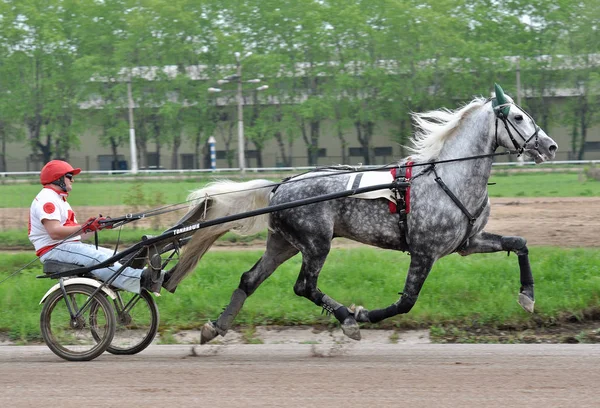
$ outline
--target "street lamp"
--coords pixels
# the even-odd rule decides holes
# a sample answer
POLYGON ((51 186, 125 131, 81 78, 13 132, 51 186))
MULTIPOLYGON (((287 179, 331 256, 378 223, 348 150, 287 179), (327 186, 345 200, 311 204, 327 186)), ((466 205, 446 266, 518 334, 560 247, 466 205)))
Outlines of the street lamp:
MULTIPOLYGON (((260 83, 261 79, 242 80, 242 60, 253 54, 250 51, 241 58, 239 52, 235 52, 236 64, 236 74, 217 81, 217 85, 221 85, 233 82, 237 82, 237 102, 238 124, 238 160, 240 169, 242 173, 245 173, 245 161, 243 112, 243 107, 244 103, 243 98, 243 83, 248 83, 253 84, 260 83)), ((208 92, 214 93, 223 91, 219 88, 211 87, 208 88, 208 92)), ((258 91, 262 91, 268 89, 268 85, 263 85, 255 89, 258 91)))

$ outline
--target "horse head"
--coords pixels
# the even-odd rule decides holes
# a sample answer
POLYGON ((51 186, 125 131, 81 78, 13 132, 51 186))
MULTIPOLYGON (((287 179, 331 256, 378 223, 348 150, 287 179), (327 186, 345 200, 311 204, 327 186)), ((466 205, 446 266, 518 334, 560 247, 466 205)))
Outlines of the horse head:
POLYGON ((496 144, 510 149, 514 149, 520 154, 524 153, 532 159, 538 164, 554 158, 558 147, 555 141, 551 138, 537 125, 532 117, 512 100, 509 96, 505 94, 499 85, 495 83, 495 89, 496 97, 492 99, 492 105, 496 118, 495 130, 496 134, 496 144), (500 126, 500 120, 504 126, 500 126))

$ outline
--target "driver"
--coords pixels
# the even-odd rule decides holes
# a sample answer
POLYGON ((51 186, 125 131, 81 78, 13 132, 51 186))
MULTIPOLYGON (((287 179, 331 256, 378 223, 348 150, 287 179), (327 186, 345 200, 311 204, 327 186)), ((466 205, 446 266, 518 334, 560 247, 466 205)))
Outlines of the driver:
MULTIPOLYGON (((107 248, 97 248, 93 245, 82 243, 80 239, 88 237, 91 233, 111 226, 100 222, 106 218, 91 218, 82 225, 77 222, 75 215, 67 200, 68 196, 72 189, 74 177, 81 172, 81 168, 73 168, 69 163, 59 160, 52 160, 43 167, 40 174, 40 181, 43 187, 31 204, 29 221, 28 236, 35 248, 36 254, 42 263, 48 260, 79 265, 83 267, 89 267, 100 263, 111 257, 112 251, 107 248)), ((142 288, 159 294, 163 278, 163 274, 150 268, 138 269, 126 267, 111 285, 121 289, 139 294, 142 288)), ((108 279, 122 266, 117 262, 112 266, 91 271, 94 277, 103 281, 108 279)))

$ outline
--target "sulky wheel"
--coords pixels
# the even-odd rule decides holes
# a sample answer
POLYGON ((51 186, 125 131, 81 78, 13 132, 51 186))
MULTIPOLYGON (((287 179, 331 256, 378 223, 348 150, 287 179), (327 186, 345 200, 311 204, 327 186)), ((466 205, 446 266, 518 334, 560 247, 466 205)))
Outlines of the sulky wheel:
POLYGON ((113 302, 113 308, 115 312, 116 327, 115 334, 111 343, 106 350, 112 354, 121 355, 130 355, 139 353, 151 344, 158 330, 159 320, 159 311, 153 296, 148 292, 143 289, 140 295, 125 291, 116 291, 117 297, 113 302))
POLYGON ((44 303, 40 319, 42 337, 49 348, 58 356, 68 361, 87 361, 95 358, 104 352, 111 343, 114 335, 116 326, 115 313, 105 294, 101 291, 94 294, 97 288, 83 284, 65 285, 66 298, 62 290, 57 290, 50 294, 44 303))

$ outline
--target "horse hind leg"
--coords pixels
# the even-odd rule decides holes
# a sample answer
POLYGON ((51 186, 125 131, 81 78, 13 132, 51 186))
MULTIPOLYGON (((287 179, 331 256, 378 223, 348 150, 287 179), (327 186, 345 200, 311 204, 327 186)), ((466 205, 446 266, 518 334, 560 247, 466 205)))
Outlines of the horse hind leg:
POLYGON ((269 234, 266 252, 256 264, 248 271, 242 275, 238 288, 234 290, 229 303, 216 321, 209 321, 202 327, 201 332, 200 343, 204 344, 210 341, 219 335, 224 336, 231 327, 234 320, 242 308, 246 300, 276 269, 280 265, 299 252, 282 238, 278 234, 269 234))
POLYGON ((360 329, 352 313, 348 308, 322 292, 317 287, 318 276, 323 266, 330 249, 330 241, 324 241, 320 243, 305 247, 302 253, 303 258, 300 272, 294 287, 295 294, 299 296, 305 297, 329 313, 333 314, 340 323, 343 333, 350 338, 354 340, 361 340, 360 329))

